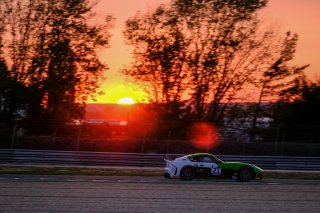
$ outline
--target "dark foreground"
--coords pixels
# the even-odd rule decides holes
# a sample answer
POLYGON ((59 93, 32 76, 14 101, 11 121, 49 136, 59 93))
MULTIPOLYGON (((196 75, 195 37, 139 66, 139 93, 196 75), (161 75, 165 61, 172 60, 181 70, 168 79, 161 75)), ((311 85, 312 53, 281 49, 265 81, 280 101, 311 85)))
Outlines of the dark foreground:
POLYGON ((320 180, 269 180, 241 183, 229 180, 205 180, 185 181, 166 179, 159 177, 149 177, 85 176, 53 176, 21 175, 0 175, 0 212, 272 212, 318 212, 320 208, 320 180))

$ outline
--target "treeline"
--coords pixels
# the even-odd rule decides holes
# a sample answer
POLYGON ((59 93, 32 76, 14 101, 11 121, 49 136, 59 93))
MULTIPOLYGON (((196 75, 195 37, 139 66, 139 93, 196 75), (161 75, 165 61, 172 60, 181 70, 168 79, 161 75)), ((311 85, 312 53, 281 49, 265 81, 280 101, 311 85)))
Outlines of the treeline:
MULTIPOLYGON (((316 134, 314 130, 320 126, 319 117, 319 83, 313 83, 306 78, 303 72, 309 65, 292 65, 299 35, 289 32, 282 36, 271 26, 263 26, 258 18, 258 12, 268 4, 266 0, 225 1, 213 0, 176 0, 168 4, 160 6, 155 10, 145 14, 138 13, 127 21, 124 33, 126 40, 133 48, 134 59, 132 65, 123 69, 123 73, 133 77, 136 82, 140 82, 152 98, 153 107, 149 109, 157 114, 158 129, 163 130, 165 137, 167 130, 186 131, 189 124, 195 121, 203 121, 213 123, 220 128, 222 136, 237 140, 239 129, 247 135, 250 141, 254 141, 261 137, 274 140, 284 134, 288 135, 299 134, 294 129, 309 126, 311 131, 306 127, 306 131, 301 134, 316 134), (268 118, 268 128, 263 126, 268 118), (235 103, 250 103, 252 104, 238 105, 235 103)), ((320 141, 316 136, 314 141, 320 141)))
MULTIPOLYGON (((299 138, 301 134, 316 136, 309 142, 319 142, 319 134, 315 127, 320 126, 319 99, 320 82, 312 82, 305 77, 304 71, 309 65, 292 65, 298 39, 298 34, 288 32, 281 36, 273 27, 262 25, 258 17, 258 12, 267 5, 267 0, 175 0, 144 14, 140 12, 126 21, 124 32, 126 42, 133 47, 133 61, 131 65, 123 69, 122 73, 132 77, 136 83, 143 87, 150 98, 150 103, 147 107, 159 138, 175 137, 175 133, 186 133, 192 123, 202 121, 211 123, 219 127, 221 136, 237 139, 236 128, 245 133, 251 142, 261 138, 279 141, 284 134, 286 138, 299 138), (295 130, 305 128, 303 134, 295 130), (251 102, 244 106, 236 103, 243 103, 251 102), (267 127, 264 125, 267 118, 267 127)), ((44 126, 61 126, 83 117, 85 113, 85 103, 89 96, 95 93, 102 78, 102 72, 108 68, 98 58, 97 49, 108 48, 113 17, 106 14, 104 23, 99 24, 93 19, 97 16, 92 11, 95 5, 92 0, 0 0, 0 126, 13 127, 17 119, 27 134, 46 134, 44 126)))

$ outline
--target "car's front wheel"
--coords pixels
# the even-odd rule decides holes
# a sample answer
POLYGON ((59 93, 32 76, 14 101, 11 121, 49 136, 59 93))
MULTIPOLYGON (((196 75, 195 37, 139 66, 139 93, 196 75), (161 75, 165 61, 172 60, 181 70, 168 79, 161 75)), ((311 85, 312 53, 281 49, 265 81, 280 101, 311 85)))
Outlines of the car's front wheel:
POLYGON ((195 178, 196 177, 196 173, 194 168, 190 166, 186 166, 182 168, 180 174, 180 179, 185 180, 191 180, 195 178))
POLYGON ((245 182, 249 182, 253 177, 253 173, 251 168, 247 167, 242 167, 238 172, 237 176, 237 180, 240 181, 245 182))

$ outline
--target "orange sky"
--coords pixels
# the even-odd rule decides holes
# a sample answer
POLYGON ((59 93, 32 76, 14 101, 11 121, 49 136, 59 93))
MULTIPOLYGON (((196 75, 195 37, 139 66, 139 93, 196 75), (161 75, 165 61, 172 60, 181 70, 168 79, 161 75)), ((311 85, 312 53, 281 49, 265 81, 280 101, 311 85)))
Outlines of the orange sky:
MULTIPOLYGON (((114 26, 111 32, 113 36, 111 39, 111 48, 107 49, 101 53, 101 58, 103 62, 107 63, 110 69, 105 72, 106 80, 102 82, 101 89, 106 94, 96 97, 97 101, 94 103, 117 103, 120 98, 125 97, 131 97, 137 102, 144 102, 146 98, 141 90, 137 86, 129 85, 127 77, 121 76, 119 70, 130 63, 131 56, 130 55, 131 48, 124 44, 124 40, 122 34, 123 27, 126 19, 134 15, 138 10, 143 11, 152 10, 160 4, 170 2, 170 0, 101 0, 96 9, 99 14, 112 13, 116 19, 114 26)), ((284 32, 289 30, 293 32, 298 33, 299 37, 298 46, 294 63, 300 65, 308 64, 312 65, 305 71, 310 79, 320 79, 320 26, 319 22, 320 18, 320 0, 269 0, 268 7, 260 11, 266 22, 278 24, 284 32)))

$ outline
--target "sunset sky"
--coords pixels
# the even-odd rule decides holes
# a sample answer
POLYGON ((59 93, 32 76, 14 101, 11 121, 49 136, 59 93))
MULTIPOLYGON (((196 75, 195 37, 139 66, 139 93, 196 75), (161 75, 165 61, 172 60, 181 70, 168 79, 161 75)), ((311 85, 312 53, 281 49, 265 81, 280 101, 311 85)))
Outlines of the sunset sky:
MULTIPOLYGON (((110 69, 105 72, 106 80, 102 82, 101 89, 105 94, 96 97, 97 101, 94 103, 117 103, 122 97, 131 97, 137 102, 144 102, 146 99, 143 92, 136 86, 129 84, 128 78, 120 75, 119 70, 125 66, 130 64, 131 57, 130 53, 131 49, 129 46, 125 45, 122 33, 125 21, 134 15, 138 10, 142 11, 152 10, 162 3, 167 3, 171 0, 101 0, 96 9, 99 14, 111 13, 116 19, 112 31, 111 48, 102 51, 101 56, 102 61, 109 65, 110 69)), ((296 55, 293 62, 298 65, 310 64, 310 67, 305 71, 308 77, 313 80, 320 79, 320 26, 319 22, 320 18, 320 0, 269 0, 269 5, 260 12, 265 22, 279 26, 281 31, 285 32, 289 30, 299 35, 298 45, 296 55)))

